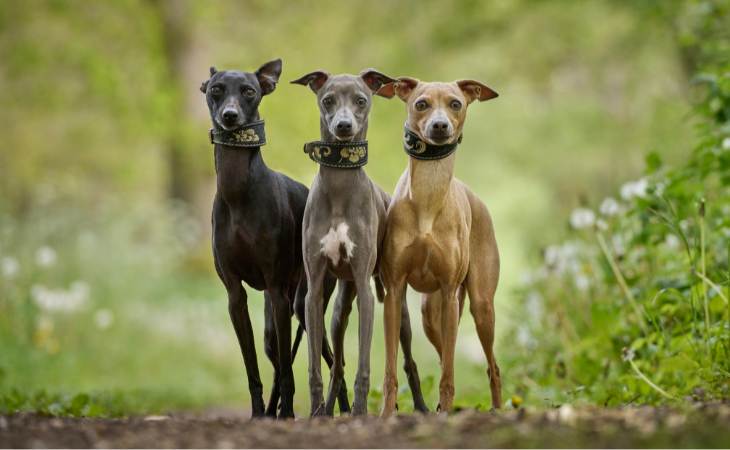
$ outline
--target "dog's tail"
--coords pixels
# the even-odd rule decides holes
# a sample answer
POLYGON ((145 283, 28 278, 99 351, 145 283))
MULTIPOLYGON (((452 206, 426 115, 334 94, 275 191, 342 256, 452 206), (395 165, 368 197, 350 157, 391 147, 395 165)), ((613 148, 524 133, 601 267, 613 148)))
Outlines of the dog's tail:
POLYGON ((379 302, 382 303, 384 302, 385 292, 384 286, 381 278, 379 274, 378 274, 373 277, 374 279, 376 290, 376 295, 379 302))
POLYGON ((305 331, 304 326, 300 323, 298 328, 293 346, 292 353, 292 363, 293 363, 296 356, 297 351, 302 339, 304 331, 305 331))

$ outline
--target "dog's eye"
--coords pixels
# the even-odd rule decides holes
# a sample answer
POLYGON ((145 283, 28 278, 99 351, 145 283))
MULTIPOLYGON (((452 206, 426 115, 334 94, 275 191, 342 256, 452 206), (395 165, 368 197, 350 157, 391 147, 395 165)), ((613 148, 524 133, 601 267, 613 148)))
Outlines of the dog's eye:
POLYGON ((333 103, 332 99, 331 98, 327 98, 322 101, 322 102, 324 106, 328 107, 332 105, 333 103))
POLYGON ((462 106, 461 102, 457 101, 458 100, 454 100, 450 103, 450 107, 455 110, 460 110, 462 106))
POLYGON ((220 88, 218 87, 215 87, 211 88, 211 94, 216 95, 220 94, 222 92, 220 88))
POLYGON ((426 102, 424 101, 420 101, 415 104, 417 110, 421 111, 425 110, 428 106, 426 102))
POLYGON ((245 91, 245 95, 249 97, 253 97, 255 95, 255 91, 254 90, 249 88, 245 91))
POLYGON ((365 98, 360 98, 357 100, 357 104, 360 106, 364 106, 367 102, 365 98))

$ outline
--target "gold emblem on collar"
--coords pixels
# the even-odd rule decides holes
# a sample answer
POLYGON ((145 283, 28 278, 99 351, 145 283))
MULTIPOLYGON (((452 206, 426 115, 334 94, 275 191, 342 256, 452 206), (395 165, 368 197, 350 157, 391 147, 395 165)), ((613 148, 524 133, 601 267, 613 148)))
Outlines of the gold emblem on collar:
POLYGON ((233 137, 229 139, 229 141, 244 142, 255 142, 259 141, 259 136, 255 134, 254 130, 250 129, 246 129, 248 130, 243 130, 233 134, 233 137))

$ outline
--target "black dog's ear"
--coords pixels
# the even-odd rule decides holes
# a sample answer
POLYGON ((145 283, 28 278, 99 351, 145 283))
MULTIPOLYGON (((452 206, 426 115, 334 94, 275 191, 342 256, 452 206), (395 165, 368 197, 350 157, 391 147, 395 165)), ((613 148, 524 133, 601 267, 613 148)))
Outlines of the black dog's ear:
POLYGON ((371 69, 366 69, 361 72, 360 76, 366 84, 371 91, 376 95, 379 90, 384 84, 389 84, 398 81, 397 79, 388 76, 374 69, 370 68, 371 69))
POLYGON ((282 63, 281 58, 264 64, 253 74, 256 76, 262 89, 262 95, 268 95, 274 91, 282 71, 282 63))
POLYGON ((496 98, 498 95, 495 91, 478 81, 466 79, 468 80, 460 80, 454 81, 467 98, 468 104, 478 99, 481 102, 496 98))
POLYGON ((331 75, 330 73, 322 70, 318 70, 305 75, 297 80, 290 81, 290 84, 310 85, 309 86, 315 94, 321 89, 331 75))
POLYGON ((418 79, 406 77, 399 77, 395 82, 383 85, 375 95, 390 99, 396 95, 404 101, 406 101, 415 88, 420 82, 418 79))
MULTIPOLYGON (((209 83, 210 79, 202 83, 201 87, 200 88, 201 92, 206 93, 207 91, 207 87, 209 83)), ((211 79, 218 71, 215 67, 210 67, 210 75, 211 79)))

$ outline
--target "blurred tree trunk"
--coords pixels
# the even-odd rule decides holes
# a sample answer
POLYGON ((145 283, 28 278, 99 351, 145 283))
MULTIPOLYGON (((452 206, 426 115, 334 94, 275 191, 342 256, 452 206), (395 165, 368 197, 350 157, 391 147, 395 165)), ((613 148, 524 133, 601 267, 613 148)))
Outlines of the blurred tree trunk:
POLYGON ((194 167, 187 155, 186 147, 183 137, 185 133, 184 127, 189 120, 185 106, 185 89, 184 66, 186 56, 189 52, 192 41, 192 29, 189 16, 190 6, 188 0, 149 0, 157 10, 162 24, 162 37, 168 77, 171 91, 171 100, 166 139, 169 167, 169 192, 171 197, 191 202, 195 183, 194 167))

